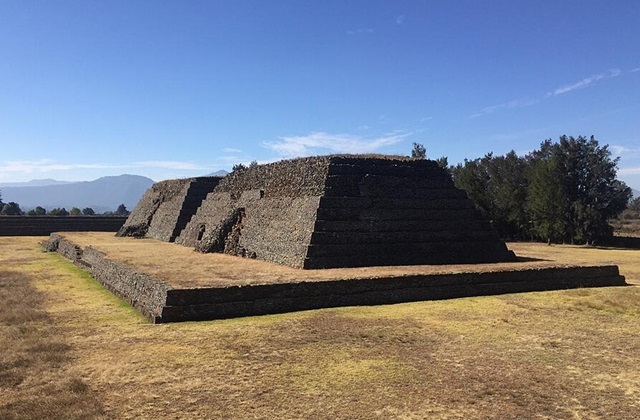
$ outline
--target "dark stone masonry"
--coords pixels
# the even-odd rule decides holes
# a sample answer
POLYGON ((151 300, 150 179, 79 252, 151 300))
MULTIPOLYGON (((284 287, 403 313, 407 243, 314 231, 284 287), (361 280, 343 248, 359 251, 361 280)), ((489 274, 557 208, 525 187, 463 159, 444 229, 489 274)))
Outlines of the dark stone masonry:
POLYGON ((206 184, 203 178, 167 181, 154 185, 145 195, 118 234, 122 236, 144 236, 178 243, 205 252, 218 252, 268 261, 304 269, 375 266, 498 262, 513 261, 515 257, 481 216, 464 191, 456 189, 448 173, 433 161, 400 157, 359 155, 335 155, 287 160, 241 170, 206 184), (199 183, 210 188, 204 199, 205 187, 193 188, 199 183))
POLYGON ((65 231, 86 232, 90 231, 99 232, 116 232, 122 227, 126 220, 126 216, 57 216, 44 215, 40 216, 0 216, 0 236, 47 236, 54 232, 65 231))
POLYGON ((221 177, 201 177, 195 178, 169 180, 156 183, 149 189, 145 193, 117 234, 117 236, 149 237, 169 242, 173 242, 186 225, 201 204, 206 195, 211 192, 220 181, 221 177))

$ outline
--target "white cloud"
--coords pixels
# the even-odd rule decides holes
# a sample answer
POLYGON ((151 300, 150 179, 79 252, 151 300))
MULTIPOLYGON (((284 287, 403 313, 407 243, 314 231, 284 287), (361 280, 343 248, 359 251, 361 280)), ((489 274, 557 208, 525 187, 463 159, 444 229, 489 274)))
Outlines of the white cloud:
POLYGON ((148 161, 132 162, 119 164, 97 163, 63 163, 50 159, 41 159, 39 160, 23 160, 5 161, 0 163, 0 173, 6 174, 32 176, 65 172, 80 171, 105 170, 130 170, 154 168, 157 169, 182 170, 190 171, 209 170, 210 167, 192 162, 170 161, 148 161))
POLYGON ((65 163, 57 163, 53 160, 49 159, 42 159, 38 160, 3 161, 0 165, 0 172, 23 173, 41 173, 53 171, 65 171, 79 169, 101 169, 122 168, 125 166, 119 165, 113 165, 98 163, 93 163, 89 164, 85 163, 77 163, 73 164, 65 163))
POLYGON ((538 100, 529 98, 521 98, 506 102, 501 104, 489 106, 484 108, 478 112, 471 115, 471 118, 476 118, 490 114, 500 110, 507 109, 511 109, 525 106, 529 106, 534 104, 538 102, 538 100))
POLYGON ((370 28, 360 28, 362 29, 348 30, 347 33, 349 35, 364 35, 374 33, 374 29, 370 28))
POLYGON ((171 161, 141 161, 139 162, 134 162, 126 166, 128 168, 157 168, 177 170, 206 170, 210 168, 193 162, 171 161))
POLYGON ((640 146, 633 146, 631 147, 619 145, 610 145, 610 150, 614 156, 629 157, 640 157, 640 146))
POLYGON ((635 67, 637 68, 632 68, 634 69, 630 70, 630 74, 631 73, 639 72, 640 71, 640 67, 635 67))
MULTIPOLYGON (((620 76, 623 72, 619 69, 611 69, 606 72, 593 75, 585 78, 575 83, 562 86, 555 89, 547 93, 545 97, 550 97, 557 96, 568 93, 575 90, 585 88, 596 83, 601 80, 613 78, 620 76)), ((486 107, 479 111, 471 115, 471 118, 478 118, 498 111, 532 105, 540 102, 543 98, 537 97, 539 98, 522 98, 513 100, 503 103, 486 107)), ((636 69, 630 71, 635 71, 636 69)))
POLYGON ((611 78, 618 77, 621 73, 620 69, 612 69, 607 72, 593 75, 583 79, 575 83, 559 87, 552 91, 546 94, 549 96, 555 96, 567 93, 575 90, 584 88, 589 86, 601 80, 611 78))
POLYGON ((242 153, 242 150, 234 148, 224 148, 223 151, 227 153, 242 153))
POLYGON ((640 175, 640 167, 633 167, 629 168, 622 168, 617 171, 618 175, 640 175))
POLYGON ((263 146, 275 151, 279 156, 287 158, 306 156, 327 153, 346 153, 351 154, 380 152, 382 148, 398 143, 410 134, 394 133, 389 133, 377 138, 367 138, 346 134, 331 134, 323 132, 317 132, 302 136, 296 136, 280 137, 278 141, 270 142, 264 142, 263 146))

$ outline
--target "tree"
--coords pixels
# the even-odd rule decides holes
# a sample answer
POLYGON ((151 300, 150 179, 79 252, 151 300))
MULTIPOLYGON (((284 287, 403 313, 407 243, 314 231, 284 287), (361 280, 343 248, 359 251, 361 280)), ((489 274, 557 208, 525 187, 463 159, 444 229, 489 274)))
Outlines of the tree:
POLYGON ((55 208, 49 211, 49 214, 55 216, 68 216, 69 214, 67 210, 63 207, 64 208, 55 208))
POLYGON ((89 207, 82 209, 82 214, 85 215, 89 216, 91 215, 95 215, 95 211, 91 208, 89 207))
POLYGON ((248 166, 242 163, 240 163, 233 165, 232 170, 234 172, 244 171, 245 170, 254 168, 258 166, 258 161, 254 160, 250 162, 248 166))
POLYGON ((46 215, 46 209, 40 206, 35 207, 37 208, 28 211, 26 215, 33 216, 46 215))
MULTIPOLYGON (((612 231, 608 221, 619 215, 626 207, 631 197, 631 189, 616 178, 618 158, 612 159, 607 145, 601 147, 593 135, 589 138, 581 136, 576 138, 562 135, 557 143, 553 143, 550 139, 543 142, 538 150, 529 155, 530 162, 534 168, 541 162, 547 162, 546 188, 540 188, 531 191, 528 198, 530 202, 556 202, 555 208, 548 208, 546 216, 543 211, 537 213, 538 220, 560 218, 563 232, 563 239, 575 243, 592 243, 600 237, 610 236, 612 231)), ((539 211, 544 207, 534 205, 539 211)), ((537 176, 533 170, 532 177, 537 176)))
POLYGON ((426 149, 423 144, 413 142, 413 148, 411 152, 411 157, 417 159, 426 159, 426 149))
POLYGON ((10 202, 3 205, 1 211, 0 209, 0 214, 5 215, 19 215, 23 214, 23 213, 18 204, 14 202, 10 202))
POLYGON ((551 242, 592 243, 600 238, 610 236, 612 231, 609 221, 619 215, 627 206, 631 197, 631 190, 622 182, 616 179, 618 158, 612 159, 608 146, 600 146, 595 138, 561 136, 557 143, 549 139, 542 142, 539 149, 522 158, 512 151, 506 155, 497 157, 490 153, 479 159, 469 160, 450 169, 456 186, 465 190, 481 212, 491 223, 501 237, 515 239, 534 237, 551 242))
POLYGON ((504 156, 495 157, 487 162, 490 181, 489 185, 490 193, 493 197, 493 219, 499 233, 502 237, 512 239, 521 239, 528 236, 529 223, 524 204, 527 192, 527 181, 525 176, 526 164, 525 159, 520 157, 512 150, 504 156))
POLYGON ((547 243, 557 242, 563 239, 568 228, 566 222, 567 205, 561 183, 558 180, 558 174, 557 163, 553 160, 544 160, 533 163, 528 173, 529 181, 527 192, 526 209, 531 218, 532 233, 538 237, 546 239, 547 243))
POLYGON ((2 195, 0 190, 0 206, 3 206, 4 204, 2 200, 2 195))
POLYGON ((448 160, 449 159, 445 156, 444 156, 435 160, 435 161, 438 165, 440 167, 448 171, 450 170, 448 160))
MULTIPOLYGON (((452 176, 456 187, 465 190, 469 198, 471 198, 480 212, 482 213, 485 218, 491 219, 492 209, 492 199, 488 193, 489 175, 482 159, 469 160, 465 159, 463 163, 460 163, 451 169, 452 176)), ((484 159, 491 158, 492 154, 487 154, 484 159)))
POLYGON ((69 215, 74 216, 76 216, 81 214, 81 210, 79 208, 75 207, 74 207, 69 211, 69 215))
POLYGON ((493 226, 502 238, 519 239, 528 235, 529 224, 527 215, 523 204, 525 200, 527 184, 525 176, 526 161, 511 150, 507 155, 495 157, 491 152, 482 158, 471 161, 467 160, 451 169, 456 187, 464 189, 484 216, 490 220, 493 226))
POLYGON ((120 215, 125 216, 129 214, 131 212, 129 212, 124 204, 120 204, 117 208, 115 212, 116 215, 120 215))

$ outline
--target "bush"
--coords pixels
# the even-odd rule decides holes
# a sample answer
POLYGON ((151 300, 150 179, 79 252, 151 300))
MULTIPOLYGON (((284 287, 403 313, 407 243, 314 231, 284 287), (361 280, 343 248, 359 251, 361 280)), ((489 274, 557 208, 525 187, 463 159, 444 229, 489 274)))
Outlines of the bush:
POLYGON ((10 202, 8 203, 3 205, 1 211, 0 209, 0 214, 3 215, 22 215, 23 213, 18 204, 14 202, 10 202))
POLYGON ((62 208, 55 208, 50 211, 49 214, 55 216, 68 216, 69 214, 69 213, 64 207, 62 208))

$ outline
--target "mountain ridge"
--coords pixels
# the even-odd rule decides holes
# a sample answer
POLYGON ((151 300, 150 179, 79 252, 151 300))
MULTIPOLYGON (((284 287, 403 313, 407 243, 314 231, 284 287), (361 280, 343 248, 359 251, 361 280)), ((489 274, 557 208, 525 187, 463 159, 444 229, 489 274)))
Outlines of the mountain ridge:
POLYGON ((71 181, 67 181, 57 180, 49 178, 44 179, 34 179, 29 181, 23 182, 6 182, 4 183, 0 182, 0 188, 19 187, 46 186, 53 185, 61 185, 73 183, 75 182, 71 181))
POLYGON ((155 183, 152 179, 138 175, 123 174, 116 176, 105 176, 92 181, 85 181, 73 182, 57 181, 53 184, 43 185, 34 185, 29 181, 20 186, 4 186, 0 184, 3 202, 15 202, 19 204, 22 210, 28 210, 40 206, 48 210, 64 207, 68 210, 74 207, 82 208, 89 207, 99 213, 107 211, 114 211, 122 203, 130 210, 135 206, 146 190, 155 183))

